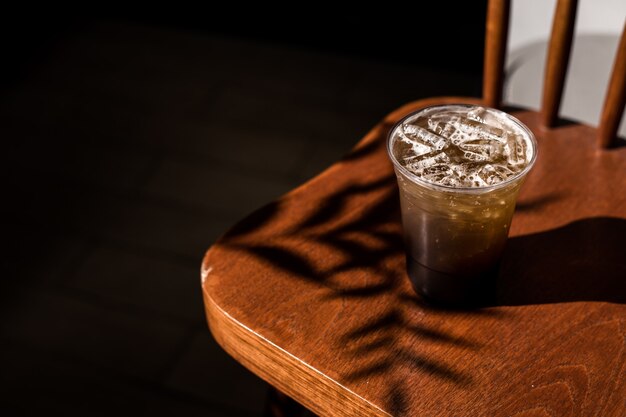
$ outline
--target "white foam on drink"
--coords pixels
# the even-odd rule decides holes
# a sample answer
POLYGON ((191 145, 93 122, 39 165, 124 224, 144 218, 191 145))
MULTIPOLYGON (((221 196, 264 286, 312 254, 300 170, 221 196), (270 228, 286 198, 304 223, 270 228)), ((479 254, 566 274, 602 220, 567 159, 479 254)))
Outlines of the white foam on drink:
POLYGON ((528 135, 520 126, 503 113, 477 106, 448 106, 427 110, 407 119, 392 132, 392 153, 398 162, 419 178, 437 185, 462 188, 479 188, 498 184, 518 174, 529 164, 533 157, 534 148, 528 135))

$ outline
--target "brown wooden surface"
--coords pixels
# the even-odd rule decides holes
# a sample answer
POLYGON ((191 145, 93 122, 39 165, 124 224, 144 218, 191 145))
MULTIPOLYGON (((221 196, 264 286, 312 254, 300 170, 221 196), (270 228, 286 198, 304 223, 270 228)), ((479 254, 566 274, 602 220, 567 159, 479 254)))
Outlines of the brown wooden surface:
POLYGON ((484 63, 483 76, 483 99, 485 104, 490 107, 499 108, 501 104, 503 88, 504 66, 506 52, 510 11, 510 0, 489 0, 487 9, 484 63))
POLYGON ((224 349, 253 372, 320 415, 341 416, 367 415, 380 416, 626 416, 626 162, 626 147, 598 151, 595 145, 596 129, 572 123, 547 131, 539 130, 540 114, 527 111, 513 112, 538 135, 539 157, 521 192, 504 257, 494 306, 470 311, 438 310, 425 306, 412 291, 405 273, 396 181, 383 144, 390 125, 412 110, 442 102, 473 102, 462 98, 419 100, 392 113, 357 145, 352 153, 319 176, 240 222, 208 251, 202 267, 203 291, 210 330, 224 349))
POLYGON ((570 54, 575 23, 577 4, 577 0, 558 0, 554 15, 551 35, 549 45, 544 80, 542 106, 541 110, 542 114, 542 119, 544 126, 550 127, 554 126, 557 120, 565 81, 570 54))
POLYGON ((611 77, 607 90, 605 101, 598 130, 598 144, 604 148, 612 146, 616 143, 616 136, 626 103, 626 22, 625 24, 616 55, 611 77))

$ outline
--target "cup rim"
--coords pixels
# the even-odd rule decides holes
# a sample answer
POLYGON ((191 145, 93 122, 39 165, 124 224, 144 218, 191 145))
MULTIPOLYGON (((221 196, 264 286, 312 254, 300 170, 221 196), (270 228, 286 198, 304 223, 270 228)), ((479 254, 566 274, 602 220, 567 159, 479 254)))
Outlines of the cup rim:
POLYGON ((449 104, 443 104, 424 107, 408 114, 395 123, 388 132, 386 141, 388 157, 394 165, 395 169, 414 182, 425 187, 440 191, 456 193, 475 194, 480 194, 504 188, 512 184, 526 175, 534 165, 537 158, 538 149, 536 138, 530 129, 515 117, 503 111, 486 106, 462 103, 453 103, 449 104), (434 184, 419 177, 402 165, 394 156, 391 148, 393 135, 397 128, 404 123, 407 119, 415 117, 424 112, 438 108, 444 108, 463 107, 467 108, 476 107, 480 107, 493 112, 508 119, 519 127, 522 131, 528 135, 533 149, 533 153, 531 158, 527 165, 518 173, 509 178, 499 183, 482 187, 455 187, 446 185, 434 184))

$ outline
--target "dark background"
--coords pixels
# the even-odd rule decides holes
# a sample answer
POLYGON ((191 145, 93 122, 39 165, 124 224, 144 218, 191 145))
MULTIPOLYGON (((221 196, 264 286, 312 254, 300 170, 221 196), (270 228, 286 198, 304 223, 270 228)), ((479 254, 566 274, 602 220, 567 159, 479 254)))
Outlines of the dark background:
POLYGON ((199 278, 200 258, 213 241, 238 219, 323 170, 351 147, 388 112, 410 100, 439 95, 480 95, 485 2, 442 3, 403 9, 391 4, 340 15, 328 9, 291 10, 288 20, 242 6, 225 13, 170 7, 166 10, 84 13, 80 16, 26 11, 4 13, 2 20, 2 63, 0 78, 0 135, 3 145, 3 251, 0 308, 0 412, 9 415, 31 415, 57 411, 67 415, 186 415, 245 416, 260 415, 267 386, 224 354, 211 337, 204 321, 199 278))
POLYGON ((390 4, 386 7, 366 8, 350 13, 336 13, 328 9, 312 8, 282 12, 291 17, 279 17, 261 9, 252 11, 247 5, 237 8, 225 6, 224 11, 219 12, 201 9, 193 10, 169 5, 166 10, 157 11, 152 7, 139 11, 87 13, 77 16, 71 14, 51 16, 45 14, 33 15, 29 10, 5 14, 2 24, 4 66, 3 84, 11 84, 24 75, 28 67, 34 65, 61 39, 81 32, 95 22, 110 21, 153 26, 204 36, 218 36, 273 43, 293 47, 379 61, 446 69, 472 74, 481 74, 482 66, 486 1, 417 4, 409 9, 390 4))

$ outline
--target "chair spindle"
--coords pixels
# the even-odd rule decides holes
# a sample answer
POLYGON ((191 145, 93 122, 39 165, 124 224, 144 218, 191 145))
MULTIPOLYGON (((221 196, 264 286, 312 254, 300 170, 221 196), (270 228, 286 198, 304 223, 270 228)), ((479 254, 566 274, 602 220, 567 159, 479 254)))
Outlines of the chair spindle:
POLYGON ((490 107, 497 108, 501 106, 504 74, 504 65, 508 35, 510 4, 510 0, 489 0, 487 11, 487 20, 485 42, 483 79, 483 100, 486 105, 490 107))
POLYGON ((544 80, 542 105, 541 112, 543 125, 547 127, 553 127, 557 120, 560 106, 571 49, 575 23, 577 4, 578 0, 558 0, 553 21, 551 37, 549 43, 544 80))
POLYGON ((597 142, 600 147, 607 148, 615 145, 619 126, 625 108, 626 100, 626 22, 621 36, 614 63, 611 77, 608 85, 603 108, 600 119, 597 142))

